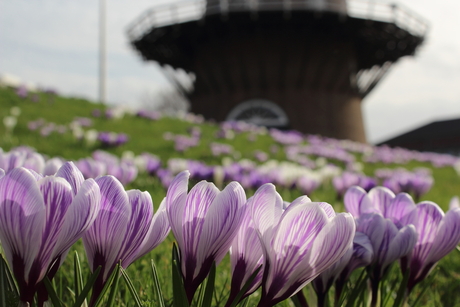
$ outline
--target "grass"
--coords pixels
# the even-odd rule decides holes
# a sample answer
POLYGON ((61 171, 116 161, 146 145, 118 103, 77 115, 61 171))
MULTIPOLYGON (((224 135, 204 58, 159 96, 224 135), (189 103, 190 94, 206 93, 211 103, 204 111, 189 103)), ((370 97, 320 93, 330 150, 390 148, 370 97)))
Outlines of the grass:
MULTIPOLYGON (((129 141, 120 147, 103 149, 121 157, 124 151, 131 151, 135 154, 146 152, 152 153, 160 157, 164 165, 169 158, 186 158, 204 161, 208 164, 220 164, 222 159, 211 154, 208 143, 217 142, 231 144, 242 158, 253 159, 254 150, 270 151, 270 147, 275 144, 270 135, 258 135, 254 142, 248 142, 248 133, 239 134, 232 140, 217 140, 215 136, 219 128, 216 124, 209 123, 195 124, 178 119, 165 117, 154 121, 134 116, 129 114, 120 119, 95 118, 91 115, 94 109, 105 110, 106 106, 93 103, 84 99, 53 96, 43 93, 38 93, 39 101, 34 103, 30 98, 19 98, 13 89, 0 87, 0 119, 9 115, 11 107, 20 107, 21 111, 17 124, 12 133, 8 133, 3 125, 0 125, 0 147, 7 151, 16 146, 27 145, 50 157, 57 156, 72 160, 90 156, 93 151, 101 147, 97 145, 88 146, 83 142, 76 140, 70 132, 62 134, 53 133, 47 137, 42 137, 38 131, 29 131, 28 122, 42 118, 47 122, 66 126, 76 117, 89 117, 94 121, 91 128, 101 131, 123 132, 129 136, 129 141), (163 135, 167 131, 176 134, 188 134, 189 128, 199 126, 202 133, 200 145, 182 153, 175 151, 173 142, 164 140, 163 135)), ((156 264, 160 274, 160 281, 166 298, 171 302, 172 294, 170 277, 171 265, 170 259, 173 237, 170 233, 167 239, 156 249, 129 267, 127 271, 146 306, 156 306, 151 271, 151 259, 156 264)), ((454 251, 440 262, 436 270, 436 279, 427 285, 427 291, 423 293, 419 292, 411 297, 409 304, 421 295, 419 306, 460 306, 460 298, 456 292, 460 284, 460 259, 458 251, 454 251)), ((435 179, 434 187, 421 199, 434 201, 446 211, 451 197, 460 194, 460 177, 452 167, 433 168, 429 163, 411 162, 405 165, 376 163, 372 164, 364 164, 364 172, 371 176, 377 168, 394 168, 402 166, 408 169, 419 167, 429 167, 435 179)), ((141 173, 137 179, 125 188, 149 191, 156 206, 160 203, 166 192, 157 178, 141 173)), ((67 289, 73 287, 73 266, 72 257, 68 257, 58 274, 55 281, 60 296, 65 303, 73 300, 72 293, 67 289)), ((230 282, 230 264, 227 256, 217 269, 217 294, 214 302, 217 307, 219 301, 224 301, 230 282)), ((313 201, 323 201, 331 203, 338 210, 343 210, 343 203, 337 199, 331 184, 323 186, 309 195, 313 201)), ((121 284, 117 299, 116 306, 132 306, 129 291, 121 284)), ((89 273, 81 241, 72 248, 70 255, 77 251, 83 264, 83 273, 86 277, 89 273)), ((284 200, 292 200, 301 195, 300 190, 278 189, 284 200)), ((311 306, 315 306, 314 299, 311 288, 303 290, 311 306)), ((281 161, 286 159, 282 150, 270 157, 281 161)), ((257 292, 247 305, 252 306, 256 303, 257 292)), ((279 303, 279 306, 293 306, 291 302, 279 303)), ((251 196, 255 191, 249 190, 247 196, 251 196)), ((354 154, 361 160, 360 154, 354 154)), ((398 276, 396 267, 394 276, 398 276)), ((423 283, 417 289, 423 289, 423 283)))

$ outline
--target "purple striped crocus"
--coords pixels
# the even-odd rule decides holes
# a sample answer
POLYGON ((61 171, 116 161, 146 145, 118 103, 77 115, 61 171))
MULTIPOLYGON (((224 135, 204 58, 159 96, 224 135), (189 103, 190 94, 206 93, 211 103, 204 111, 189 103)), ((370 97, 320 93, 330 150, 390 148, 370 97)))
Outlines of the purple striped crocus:
POLYGON ((294 295, 321 273, 330 267, 342 257, 351 246, 355 232, 355 222, 350 213, 342 213, 336 214, 330 204, 319 202, 311 202, 309 198, 305 196, 300 197, 295 200, 283 211, 283 201, 272 184, 265 184, 257 190, 253 198, 252 217, 262 243, 265 262, 265 268, 263 277, 261 298, 258 305, 260 307, 272 306, 294 295))
POLYGON ((401 260, 401 268, 404 274, 409 269, 408 294, 414 287, 414 286, 425 278, 442 258, 452 251, 460 242, 460 210, 457 199, 453 198, 451 202, 449 211, 446 213, 435 203, 428 201, 424 201, 416 205, 408 194, 402 193, 396 196, 395 207, 388 214, 390 218, 403 225, 413 224, 418 234, 418 239, 411 253, 401 260))
POLYGON ((121 262, 121 267, 126 268, 134 261, 149 252, 165 239, 170 229, 163 202, 154 215, 151 197, 149 193, 136 190, 125 191, 123 186, 114 176, 104 176, 96 179, 96 183, 100 187, 101 195, 101 204, 99 213, 93 224, 83 236, 83 241, 91 271, 101 265, 101 271, 94 285, 90 305, 94 304, 107 280, 117 263, 121 262))
POLYGON ((346 193, 344 199, 345 206, 357 219, 357 231, 364 233, 368 236, 374 251, 374 257, 371 264, 368 268, 373 292, 371 306, 376 306, 378 298, 378 289, 381 279, 391 263, 409 255, 412 251, 417 241, 418 235, 416 229, 412 223, 402 223, 398 221, 397 216, 405 216, 410 210, 405 205, 410 197, 408 194, 402 193, 397 196, 387 188, 381 187, 373 188, 368 194, 364 189, 355 186, 349 189, 346 193))
POLYGON ((166 208, 172 231, 176 239, 180 252, 181 271, 188 300, 192 301, 195 291, 209 273, 213 263, 219 264, 228 251, 235 236, 243 220, 246 209, 246 197, 243 188, 236 182, 231 182, 221 191, 211 183, 202 181, 195 185, 188 194, 188 180, 190 175, 188 171, 183 171, 174 178, 169 187, 166 198, 166 208))
MULTIPOLYGON (((15 168, 5 174, 0 180, 0 237, 7 261, 12 269, 20 290, 20 301, 26 304, 32 304, 40 282, 47 273, 51 279, 63 261, 69 249, 93 223, 99 210, 100 196, 99 188, 93 179, 84 180, 82 175, 72 162, 68 162, 63 165, 54 176, 45 177, 33 171, 22 168, 15 168)), ((37 299, 40 307, 48 297, 45 292, 37 299)))

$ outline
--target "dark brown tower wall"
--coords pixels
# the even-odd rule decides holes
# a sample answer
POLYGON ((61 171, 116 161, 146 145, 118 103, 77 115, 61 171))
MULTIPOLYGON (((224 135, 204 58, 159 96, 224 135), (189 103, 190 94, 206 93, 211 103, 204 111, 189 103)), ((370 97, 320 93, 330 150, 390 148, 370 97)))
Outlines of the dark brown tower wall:
MULTIPOLYGON (((362 99, 374 88, 392 65, 401 57, 414 55, 424 38, 428 23, 398 5, 378 3, 372 0, 317 0, 313 1, 249 0, 208 0, 206 6, 202 7, 203 2, 187 0, 158 10, 145 12, 128 31, 132 44, 145 60, 150 60, 195 74, 194 90, 187 93, 193 112, 203 114, 207 119, 225 120, 229 117, 280 127, 289 122, 289 128, 336 138, 344 138, 363 142, 366 140, 361 110, 362 99), (179 18, 180 14, 190 12, 192 8, 197 9, 198 15, 179 18), (160 17, 165 15, 170 16, 170 22, 165 25, 160 17)), ((182 89, 179 81, 166 74, 182 89)))
POLYGON ((337 138, 345 138, 362 142, 366 141, 361 111, 361 98, 351 77, 356 75, 356 55, 353 42, 339 37, 332 38, 322 35, 315 36, 313 28, 305 29, 274 29, 259 31, 257 29, 235 35, 230 31, 222 35, 209 35, 207 40, 198 42, 190 69, 196 73, 195 90, 190 96, 192 111, 218 121, 225 120, 230 111, 241 102, 256 98, 267 99, 279 105, 286 113, 290 121, 290 128, 307 133, 316 133, 337 138), (310 35, 305 35, 306 30, 310 35))

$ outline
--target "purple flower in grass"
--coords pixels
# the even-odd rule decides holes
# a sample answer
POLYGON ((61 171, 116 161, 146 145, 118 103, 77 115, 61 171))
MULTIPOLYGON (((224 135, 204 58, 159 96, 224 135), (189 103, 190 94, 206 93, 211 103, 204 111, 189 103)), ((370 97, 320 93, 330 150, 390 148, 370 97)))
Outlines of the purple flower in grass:
POLYGON ((183 281, 188 300, 192 301, 195 291, 209 273, 214 262, 218 264, 229 250, 233 240, 243 220, 246 209, 246 199, 244 189, 236 182, 231 182, 221 191, 211 183, 203 181, 197 184, 187 193, 188 189, 189 171, 183 171, 174 178, 167 192, 166 201, 166 206, 169 220, 180 251, 180 258, 183 281))
POLYGON ((417 234, 413 225, 409 225, 399 228, 389 219, 385 219, 382 215, 371 213, 362 215, 357 221, 357 231, 364 233, 368 236, 374 251, 374 258, 369 268, 371 281, 372 285, 377 287, 385 272, 392 263, 410 254, 417 240, 417 234))
POLYGON ((264 263, 262 246, 256 229, 255 228, 250 209, 253 206, 254 198, 250 198, 247 203, 247 211, 242 223, 236 236, 233 241, 230 251, 230 258, 232 269, 232 277, 230 294, 226 304, 226 306, 230 306, 240 291, 254 272, 260 267, 261 267, 254 280, 241 298, 241 300, 253 293, 261 284, 263 272, 263 263, 264 263))
POLYGON ((455 198, 451 201, 449 211, 445 214, 438 205, 432 202, 425 201, 415 205, 412 199, 408 194, 403 193, 396 196, 397 201, 394 210, 388 211, 388 216, 402 225, 413 224, 419 237, 411 253, 401 260, 401 268, 404 274, 409 269, 408 294, 412 290, 414 286, 425 278, 442 258, 452 251, 460 243, 460 210, 455 198))
POLYGON ((377 305, 379 284, 385 272, 392 263, 404 257, 410 255, 417 241, 418 235, 416 229, 413 224, 409 223, 403 224, 396 219, 398 215, 404 216, 411 210, 405 205, 408 199, 411 199, 409 195, 404 193, 397 196, 387 188, 379 187, 373 189, 367 193, 361 187, 352 187, 346 193, 344 199, 345 206, 357 219, 357 231, 361 232, 367 235, 372 245, 374 252, 374 256, 371 263, 368 267, 372 290, 372 306, 377 305))
POLYGON ((121 262, 121 267, 126 268, 135 260, 149 252, 164 240, 170 229, 165 210, 165 206, 162 203, 154 216, 150 194, 136 190, 125 191, 123 186, 114 176, 104 176, 96 179, 96 183, 100 187, 101 195, 101 205, 99 213, 94 223, 83 236, 83 241, 91 271, 101 265, 101 271, 94 285, 90 305, 94 304, 107 280, 117 263, 121 262))
POLYGON ((342 257, 351 246, 355 232, 355 223, 352 216, 348 213, 336 214, 330 204, 319 202, 311 202, 309 198, 305 196, 300 197, 295 200, 283 211, 283 201, 272 184, 265 184, 257 190, 253 198, 252 214, 255 226, 258 231, 263 247, 265 266, 262 284, 261 298, 258 306, 272 306, 294 295, 321 273, 330 267, 342 257))
POLYGON ((46 274, 51 279, 63 261, 69 249, 93 223, 99 209, 100 195, 99 189, 95 181, 91 179, 84 181, 83 176, 72 163, 68 162, 59 169, 55 176, 43 177, 34 171, 23 168, 15 168, 8 172, 0 180, 0 237, 6 258, 12 270, 20 290, 20 301, 31 304, 38 289, 38 303, 41 307, 47 299, 47 293, 45 287, 40 283, 46 274))

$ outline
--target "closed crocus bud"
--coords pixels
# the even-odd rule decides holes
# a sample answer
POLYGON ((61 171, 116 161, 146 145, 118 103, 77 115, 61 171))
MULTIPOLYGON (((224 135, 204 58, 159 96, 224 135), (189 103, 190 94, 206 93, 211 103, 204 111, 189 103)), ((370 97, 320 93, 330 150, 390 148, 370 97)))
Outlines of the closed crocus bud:
POLYGON ((389 212, 393 218, 403 225, 413 224, 419 237, 418 238, 412 253, 400 261, 403 272, 410 269, 410 274, 408 284, 408 291, 410 292, 414 286, 426 277, 441 259, 453 250, 460 243, 460 209, 458 206, 458 199, 451 200, 449 211, 445 214, 438 205, 432 202, 425 201, 415 205, 410 196, 400 197, 399 201, 395 207, 400 209, 389 212), (400 212, 404 212, 404 214, 397 214, 400 212))
POLYGON ((374 252, 374 256, 372 261, 368 268, 372 292, 371 306, 377 306, 379 301, 379 285, 381 280, 391 263, 409 255, 417 242, 417 233, 413 225, 408 225, 398 228, 392 220, 386 219, 381 215, 376 213, 368 213, 360 216, 357 220, 357 231, 361 232, 367 235, 372 245, 374 252))
MULTIPOLYGON (((13 169, 0 179, 0 238, 6 258, 12 270, 18 285, 20 293, 20 301, 26 304, 32 304, 36 292, 42 279, 47 275, 51 279, 63 261, 69 249, 93 223, 99 210, 100 193, 97 185, 93 179, 84 181, 82 173, 70 162, 63 165, 54 176, 45 177, 33 171, 22 168, 13 169)), ((47 297, 46 289, 44 293, 39 293, 38 305, 42 306, 47 297)))
POLYGON ((169 187, 166 198, 166 207, 172 231, 179 247, 181 268, 184 286, 189 302, 193 299, 194 293, 209 273, 213 263, 218 264, 228 252, 242 222, 246 211, 246 199, 244 189, 236 182, 231 182, 221 191, 211 183, 203 181, 197 184, 188 192, 188 180, 190 175, 188 171, 183 171, 174 178, 169 187))
POLYGON ((170 229, 163 203, 154 216, 152 201, 149 193, 136 190, 125 191, 123 186, 114 176, 104 176, 96 179, 97 184, 100 188, 101 194, 100 211, 94 223, 83 236, 83 241, 92 272, 101 265, 101 271, 94 285, 90 305, 92 306, 100 294, 107 280, 117 263, 121 262, 121 267, 126 268, 134 261, 150 251, 164 240, 170 229))

